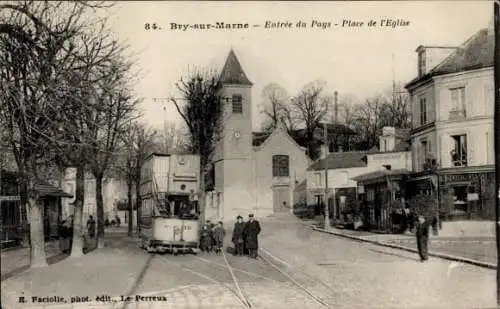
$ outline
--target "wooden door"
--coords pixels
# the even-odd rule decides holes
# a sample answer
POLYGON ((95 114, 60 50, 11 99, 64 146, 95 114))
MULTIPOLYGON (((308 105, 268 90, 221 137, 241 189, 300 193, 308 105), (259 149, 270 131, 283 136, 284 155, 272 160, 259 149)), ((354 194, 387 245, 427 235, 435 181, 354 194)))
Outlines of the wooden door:
POLYGON ((281 212, 286 211, 291 207, 290 202, 290 187, 288 186, 278 186, 273 188, 273 206, 274 212, 281 212))

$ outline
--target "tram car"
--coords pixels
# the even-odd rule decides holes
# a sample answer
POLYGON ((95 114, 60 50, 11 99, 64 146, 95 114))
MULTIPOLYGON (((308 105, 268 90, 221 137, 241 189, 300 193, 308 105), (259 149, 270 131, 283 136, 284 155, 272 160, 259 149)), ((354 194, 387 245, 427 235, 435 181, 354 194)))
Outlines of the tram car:
POLYGON ((190 253, 199 253, 199 232, 200 228, 198 200, 200 160, 198 155, 176 155, 153 153, 146 160, 142 169, 141 193, 140 226, 141 247, 149 252, 190 253))

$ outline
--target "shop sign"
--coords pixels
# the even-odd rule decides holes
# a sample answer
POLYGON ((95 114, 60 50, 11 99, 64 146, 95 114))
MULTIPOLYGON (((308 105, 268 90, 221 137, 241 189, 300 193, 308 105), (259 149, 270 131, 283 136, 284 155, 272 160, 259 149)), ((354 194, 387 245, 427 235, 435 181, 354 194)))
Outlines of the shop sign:
POLYGON ((476 173, 473 173, 469 174, 451 174, 442 176, 443 180, 444 178, 444 183, 455 182, 469 182, 475 180, 479 178, 479 175, 476 173))

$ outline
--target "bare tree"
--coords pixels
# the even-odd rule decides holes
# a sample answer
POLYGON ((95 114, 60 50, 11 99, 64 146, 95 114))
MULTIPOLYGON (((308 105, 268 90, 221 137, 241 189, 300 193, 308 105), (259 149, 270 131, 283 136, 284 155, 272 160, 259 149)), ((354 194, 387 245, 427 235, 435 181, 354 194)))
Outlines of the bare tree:
POLYGON ((114 170, 118 176, 125 180, 127 186, 127 190, 128 230, 129 235, 133 235, 133 210, 137 209, 137 228, 139 232, 140 226, 139 221, 141 213, 140 212, 141 205, 140 194, 140 188, 141 180, 143 176, 141 172, 145 160, 151 153, 159 151, 162 145, 159 142, 156 130, 136 122, 130 122, 122 135, 120 135, 120 153, 113 167, 114 170), (135 185, 135 196, 136 200, 135 207, 133 201, 134 187, 135 185))
POLYGON ((293 130, 294 121, 293 120, 289 104, 290 100, 288 93, 283 87, 275 83, 270 83, 263 88, 262 95, 264 100, 261 113, 267 116, 263 129, 264 131, 269 133, 273 131, 281 122, 289 131, 293 130))
POLYGON ((325 99, 322 94, 325 84, 320 81, 316 81, 307 85, 301 90, 299 94, 292 98, 291 102, 292 104, 294 119, 296 119, 297 123, 304 126, 304 136, 307 142, 308 153, 311 158, 316 158, 318 153, 318 144, 314 134, 325 114, 325 99))
POLYGON ((90 6, 83 2, 48 2, 22 1, 0 5, 0 49, 1 102, 0 107, 3 124, 8 128, 10 144, 15 155, 20 177, 21 204, 29 206, 30 223, 31 267, 46 266, 43 231, 42 208, 36 184, 42 179, 40 168, 47 165, 56 154, 54 145, 62 125, 72 120, 61 121, 61 108, 66 105, 57 99, 61 83, 67 73, 77 68, 77 51, 72 41, 81 34, 89 20, 84 21, 82 16, 93 16, 89 11, 90 6))
POLYGON ((168 153, 187 153, 189 150, 189 146, 190 142, 189 137, 189 132, 186 132, 185 128, 179 128, 175 123, 171 123, 166 126, 166 131, 158 132, 157 137, 159 139, 158 144, 162 145, 162 150, 168 153))
POLYGON ((201 220, 205 219, 205 177, 210 165, 211 159, 222 120, 221 100, 219 96, 219 78, 217 74, 211 71, 198 70, 187 77, 181 79, 177 86, 186 104, 182 105, 174 98, 169 99, 176 105, 177 110, 187 125, 190 135, 191 152, 200 155, 200 196, 198 200, 199 204, 201 220))

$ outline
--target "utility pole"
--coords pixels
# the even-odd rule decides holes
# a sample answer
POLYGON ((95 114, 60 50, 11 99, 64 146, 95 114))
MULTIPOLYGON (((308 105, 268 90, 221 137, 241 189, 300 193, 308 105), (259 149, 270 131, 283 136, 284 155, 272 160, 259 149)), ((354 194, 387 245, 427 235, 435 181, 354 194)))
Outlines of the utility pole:
MULTIPOLYGON (((328 164, 327 159, 329 150, 328 143, 328 124, 325 118, 324 125, 324 136, 323 138, 325 155, 323 160, 324 162, 324 172, 325 182, 324 195, 324 199, 325 225, 325 229, 330 229, 329 207, 328 200, 328 164)), ((325 102, 325 116, 327 115, 329 102, 327 99, 325 102)))
MULTIPOLYGON (((334 123, 337 124, 338 122, 338 93, 336 90, 334 93, 334 123)), ((335 221, 337 217, 337 210, 336 195, 335 188, 332 188, 333 192, 332 192, 333 220, 335 221)), ((337 141, 338 136, 336 134, 335 138, 337 141)))
MULTIPOLYGON (((494 0, 494 35, 495 39, 494 56, 494 86, 495 92, 494 97, 495 99, 494 120, 495 164, 495 194, 497 194, 495 201, 496 217, 496 231, 497 253, 497 265, 500 265, 500 46, 498 42, 500 42, 499 28, 500 26, 500 0, 494 0)), ((500 269, 497 268, 497 304, 500 305, 500 269)))
POLYGON ((166 106, 163 107, 164 115, 164 138, 165 146, 164 151, 166 155, 168 152, 168 140, 167 123, 167 115, 166 106))

